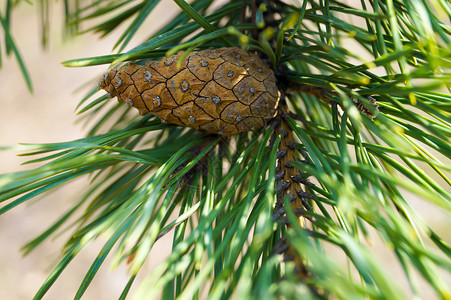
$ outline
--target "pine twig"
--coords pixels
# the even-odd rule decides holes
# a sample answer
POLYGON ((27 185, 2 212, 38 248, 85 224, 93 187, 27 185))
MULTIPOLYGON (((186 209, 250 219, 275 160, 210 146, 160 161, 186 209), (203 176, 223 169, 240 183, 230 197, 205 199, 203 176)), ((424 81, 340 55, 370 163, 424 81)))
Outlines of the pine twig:
MULTIPOLYGON (((276 180, 280 178, 280 182, 277 185, 275 190, 279 197, 275 207, 275 213, 285 212, 283 201, 284 197, 289 197, 292 211, 305 210, 306 208, 303 199, 298 196, 302 194, 300 186, 296 179, 299 175, 297 169, 290 165, 290 162, 298 160, 296 150, 293 146, 295 143, 294 136, 290 127, 283 117, 289 113, 287 106, 283 105, 279 110, 279 120, 278 125, 275 129, 275 134, 281 136, 282 138, 279 145, 277 173, 276 180)), ((309 274, 305 266, 305 259, 299 256, 297 253, 290 245, 285 252, 286 259, 293 261, 295 264, 297 273, 300 279, 304 279, 309 274)), ((299 225, 304 229, 306 225, 306 221, 303 216, 298 217, 299 225)))

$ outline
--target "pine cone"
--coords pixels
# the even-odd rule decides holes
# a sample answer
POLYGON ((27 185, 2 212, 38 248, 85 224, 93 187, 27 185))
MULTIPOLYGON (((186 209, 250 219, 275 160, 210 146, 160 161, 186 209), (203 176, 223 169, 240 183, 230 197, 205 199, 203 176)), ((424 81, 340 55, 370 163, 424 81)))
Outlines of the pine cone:
POLYGON ((141 115, 151 113, 159 117, 164 122, 190 127, 208 132, 227 136, 249 131, 257 130, 276 115, 280 96, 273 71, 264 64, 257 55, 237 48, 222 48, 216 49, 192 52, 182 60, 180 68, 176 66, 183 53, 181 52, 158 61, 149 60, 143 65, 130 63, 118 69, 114 69, 104 74, 104 78, 99 83, 99 87, 107 92, 110 97, 118 96, 118 102, 123 102, 138 109, 141 115))

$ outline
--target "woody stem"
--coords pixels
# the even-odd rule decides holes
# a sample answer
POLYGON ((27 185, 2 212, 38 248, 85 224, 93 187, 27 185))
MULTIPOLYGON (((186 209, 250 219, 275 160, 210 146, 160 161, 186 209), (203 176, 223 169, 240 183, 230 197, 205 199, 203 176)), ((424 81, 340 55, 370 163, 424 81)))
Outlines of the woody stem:
MULTIPOLYGON (((305 200, 301 198, 302 192, 297 178, 299 177, 298 171, 295 167, 291 166, 290 162, 298 160, 296 149, 296 144, 293 133, 287 122, 283 116, 288 115, 289 111, 286 106, 282 106, 279 110, 280 124, 276 129, 276 134, 281 136, 278 153, 278 175, 277 177, 281 179, 277 186, 276 190, 279 194, 279 199, 275 207, 275 211, 281 210, 286 211, 283 202, 284 197, 289 197, 291 209, 295 212, 306 209, 306 204, 305 200)), ((287 259, 292 260, 295 264, 298 275, 301 279, 307 277, 307 271, 305 267, 305 260, 289 244, 288 249, 285 253, 287 259)), ((305 228, 306 222, 305 218, 301 216, 298 219, 299 225, 303 228, 305 228)))

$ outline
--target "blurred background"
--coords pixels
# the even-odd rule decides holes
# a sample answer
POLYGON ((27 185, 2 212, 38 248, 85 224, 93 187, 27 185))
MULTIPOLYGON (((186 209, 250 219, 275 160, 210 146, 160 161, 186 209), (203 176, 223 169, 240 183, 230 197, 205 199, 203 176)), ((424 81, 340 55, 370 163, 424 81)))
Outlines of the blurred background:
MULTIPOLYGON (((30 94, 20 70, 15 57, 4 58, 3 65, 0 71, 0 146, 16 146, 20 143, 47 143, 68 141, 83 138, 88 129, 83 127, 83 122, 77 122, 76 107, 79 101, 85 96, 87 89, 81 89, 86 83, 90 89, 107 69, 109 65, 81 68, 65 68, 60 62, 70 59, 109 54, 121 33, 120 30, 104 39, 88 34, 63 40, 63 11, 62 2, 52 2, 50 35, 47 49, 42 48, 38 7, 24 1, 13 12, 11 31, 32 79, 34 93, 30 94)), ((21 247, 44 231, 69 209, 72 202, 84 193, 89 182, 88 178, 81 178, 57 190, 50 192, 39 198, 17 207, 0 217, 0 295, 0 299, 20 300, 32 298, 59 260, 59 253, 71 230, 53 240, 48 241, 27 256, 22 256, 21 247)), ((100 238, 97 243, 85 248, 61 276, 48 293, 44 299, 73 299, 81 281, 106 240, 100 238)), ((107 260, 86 293, 83 299, 117 299, 128 281, 127 266, 122 266, 112 271, 107 260)), ((154 31, 158 29, 157 24, 164 22, 179 12, 178 7, 170 1, 162 1, 158 6, 143 28, 149 28, 148 32, 138 32, 135 40, 140 43, 154 31)), ((32 157, 20 157, 16 155, 24 152, 17 149, 0 151, 0 174, 37 168, 36 164, 20 165, 32 157)), ((158 245, 151 255, 158 258, 149 261, 149 270, 165 257, 172 238, 169 235, 159 241, 158 245)))
MULTIPOLYGON (((96 36, 88 34, 69 40, 62 40, 62 8, 59 4, 52 7, 51 35, 48 49, 42 49, 40 42, 40 27, 37 7, 23 1, 19 8, 15 10, 12 21, 12 32, 33 81, 34 93, 29 93, 15 58, 4 59, 0 75, 0 146, 14 146, 20 143, 46 143, 67 141, 82 138, 87 129, 83 128, 82 123, 76 123, 77 117, 75 110, 77 104, 85 94, 86 89, 79 92, 74 92, 86 83, 95 83, 108 66, 101 66, 81 68, 66 68, 61 65, 62 60, 108 54, 121 32, 101 40, 96 36)), ((20 248, 26 243, 41 233, 69 208, 71 202, 82 194, 89 183, 88 178, 82 178, 71 183, 63 188, 46 194, 38 200, 32 200, 0 216, 0 299, 18 300, 23 299, 31 299, 58 261, 61 248, 71 231, 45 243, 27 256, 23 257, 20 248)), ((81 281, 105 240, 100 237, 95 244, 88 247, 72 262, 48 293, 45 299, 72 299, 81 281)), ((127 267, 123 265, 112 271, 110 267, 108 259, 86 292, 84 299, 117 299, 128 280, 127 267)), ((443 212, 413 195, 407 195, 408 200, 437 233, 443 236, 449 244, 451 237, 449 230, 451 222, 443 212)), ((375 253, 387 267, 388 273, 404 290, 408 290, 408 284, 403 278, 403 272, 390 251, 376 238, 366 242, 375 248, 375 253)), ((138 43, 159 27, 158 25, 175 15, 179 10, 171 1, 162 1, 150 18, 146 19, 148 32, 139 32, 134 40, 138 43)), ((22 151, 16 150, 0 151, 0 173, 6 173, 25 170, 37 167, 34 165, 21 165, 28 158, 16 156, 22 151)), ((157 247, 152 252, 147 267, 140 272, 143 277, 166 256, 171 245, 171 235, 167 236, 157 242, 157 247)), ((434 299, 435 295, 425 285, 423 295, 428 299, 434 299)), ((340 252, 329 249, 330 255, 341 257, 340 252)))

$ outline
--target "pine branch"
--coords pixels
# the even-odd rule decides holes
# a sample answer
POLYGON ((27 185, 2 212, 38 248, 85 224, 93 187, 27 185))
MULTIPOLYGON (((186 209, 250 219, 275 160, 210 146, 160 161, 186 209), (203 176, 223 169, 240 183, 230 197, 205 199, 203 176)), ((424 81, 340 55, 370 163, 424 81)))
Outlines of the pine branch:
MULTIPOLYGON (((278 1, 230 1, 212 9, 213 0, 175 1, 181 9, 179 14, 141 44, 135 41, 136 32, 146 30, 141 23, 152 14, 158 1, 99 1, 64 6, 68 32, 75 33, 89 23, 87 31, 105 36, 118 29, 123 33, 113 46, 119 53, 65 61, 66 66, 74 67, 107 64, 119 69, 124 62, 133 61, 139 65, 156 65, 179 51, 181 61, 196 51, 234 46, 249 51, 274 70, 280 95, 277 116, 258 131, 227 137, 168 124, 153 115, 140 116, 123 105, 114 105, 93 86, 78 106, 81 120, 96 119, 87 137, 78 141, 23 146, 34 158, 28 162, 44 164, 32 170, 0 175, 0 214, 75 178, 90 175, 92 180, 85 194, 51 227, 23 248, 27 254, 48 238, 70 227, 74 232, 65 245, 61 260, 36 294, 36 299, 42 298, 78 253, 98 237, 106 237, 105 245, 82 279, 75 298, 81 299, 108 254, 113 257, 113 265, 129 264, 130 277, 120 298, 125 299, 154 246, 163 235, 174 232, 173 246, 167 258, 139 285, 135 295, 138 299, 155 297, 191 299, 207 295, 212 298, 367 298, 406 299, 406 294, 423 297, 411 273, 418 272, 440 298, 449 298, 451 291, 437 271, 451 273, 450 246, 423 221, 404 196, 403 190, 410 191, 447 213, 451 213, 450 174, 451 96, 445 92, 449 87, 450 29, 446 21, 451 12, 445 1, 364 1, 350 5, 337 1, 301 1, 298 5, 278 1), (391 278, 390 273, 374 256, 364 240, 376 233, 397 258, 410 284, 410 290, 401 290, 391 278), (347 259, 338 263, 328 254, 327 247, 339 248, 347 259), (122 52, 125 47, 134 44, 131 50, 122 52)), ((1 21, 7 38, 6 49, 15 50, 9 36, 10 5, 1 21)))

